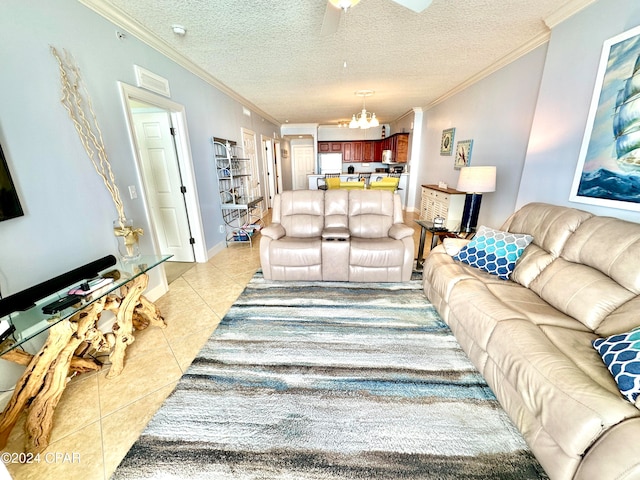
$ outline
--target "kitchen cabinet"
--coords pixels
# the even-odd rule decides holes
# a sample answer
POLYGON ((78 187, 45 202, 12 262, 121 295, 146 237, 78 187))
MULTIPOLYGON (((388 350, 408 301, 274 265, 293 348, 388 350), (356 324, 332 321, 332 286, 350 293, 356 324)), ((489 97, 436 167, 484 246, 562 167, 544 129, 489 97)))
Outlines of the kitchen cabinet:
POLYGON ((375 162, 374 158, 375 143, 372 141, 364 141, 362 146, 362 161, 365 162, 375 162))
POLYGON ((343 153, 343 142, 321 141, 323 142, 318 142, 318 153, 343 153))
POLYGON ((373 157, 372 161, 375 162, 381 162, 382 160, 383 141, 374 141, 373 144, 373 157))
POLYGON ((353 142, 351 142, 352 154, 352 161, 355 162, 363 162, 363 142, 357 141, 353 142))
POLYGON ((399 163, 406 163, 408 160, 408 146, 409 134, 396 134, 394 140, 395 144, 393 150, 395 150, 395 161, 399 163))
POLYGON ((342 142, 343 163, 353 162, 354 160, 353 159, 352 142, 342 142))
POLYGON ((409 133, 398 133, 384 139, 376 140, 352 141, 321 141, 317 143, 318 153, 342 153, 344 163, 377 162, 382 162, 382 150, 392 150, 392 161, 399 163, 406 163, 408 160, 409 133))

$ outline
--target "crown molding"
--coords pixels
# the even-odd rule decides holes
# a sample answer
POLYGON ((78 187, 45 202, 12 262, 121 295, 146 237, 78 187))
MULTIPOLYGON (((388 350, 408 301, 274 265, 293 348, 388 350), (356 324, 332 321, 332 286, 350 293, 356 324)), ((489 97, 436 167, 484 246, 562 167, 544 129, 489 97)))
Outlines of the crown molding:
POLYGON ((468 79, 432 102, 425 109, 427 110, 435 106, 469 87, 479 81, 497 71, 543 44, 549 41, 551 34, 551 29, 558 25, 596 1, 597 0, 570 0, 550 15, 544 19, 544 23, 549 30, 542 33, 512 52, 468 79))
POLYGON ((466 89, 523 56, 543 44, 549 41, 550 35, 550 31, 546 31, 531 40, 476 74, 435 100, 425 107, 425 110, 428 110, 466 89))
POLYGON ((126 31, 173 61, 219 90, 268 121, 278 126, 282 123, 271 116, 214 77, 206 71, 184 56, 163 40, 151 32, 138 22, 127 15, 120 9, 99 0, 77 0, 82 4, 126 31))
POLYGON ((569 18, 596 1, 597 0, 570 0, 560 7, 553 13, 543 20, 549 29, 553 29, 553 28, 569 18))

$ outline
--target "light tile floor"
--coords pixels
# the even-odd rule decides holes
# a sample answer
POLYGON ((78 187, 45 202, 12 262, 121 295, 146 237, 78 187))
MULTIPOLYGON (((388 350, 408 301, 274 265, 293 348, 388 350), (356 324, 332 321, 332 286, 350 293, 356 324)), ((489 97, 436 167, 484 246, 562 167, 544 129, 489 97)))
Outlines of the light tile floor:
MULTIPOLYGON (((120 377, 106 379, 107 367, 97 373, 79 375, 71 380, 56 410, 50 446, 40 457, 40 462, 27 464, 9 463, 7 467, 14 480, 63 478, 71 480, 108 479, 164 400, 171 392, 198 352, 259 267, 259 234, 252 248, 247 244, 231 246, 213 257, 209 262, 189 268, 170 284, 170 291, 156 302, 168 324, 166 330, 152 327, 136 333, 136 341, 128 348, 125 367, 120 377)), ((24 415, 14 429, 5 452, 21 452, 24 444, 24 415)), ((415 229, 414 237, 417 251, 420 229, 414 221, 415 213, 405 213, 405 221, 415 229)))

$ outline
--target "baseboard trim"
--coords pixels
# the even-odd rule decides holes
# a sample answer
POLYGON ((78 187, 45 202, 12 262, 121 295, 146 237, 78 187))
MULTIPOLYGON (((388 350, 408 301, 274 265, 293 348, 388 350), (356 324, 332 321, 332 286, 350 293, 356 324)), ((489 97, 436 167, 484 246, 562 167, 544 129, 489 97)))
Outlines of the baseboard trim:
POLYGON ((227 248, 226 243, 222 242, 219 242, 219 243, 215 245, 210 249, 207 251, 208 259, 209 260, 222 251, 226 248, 227 248))

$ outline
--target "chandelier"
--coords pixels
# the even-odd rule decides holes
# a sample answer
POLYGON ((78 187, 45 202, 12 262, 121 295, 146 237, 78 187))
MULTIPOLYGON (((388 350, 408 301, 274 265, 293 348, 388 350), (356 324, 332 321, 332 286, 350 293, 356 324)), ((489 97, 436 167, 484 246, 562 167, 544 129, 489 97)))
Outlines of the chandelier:
POLYGON ((379 122, 376 117, 375 113, 371 113, 366 111, 365 102, 366 97, 373 95, 374 91, 372 90, 360 90, 355 92, 355 95, 363 97, 363 107, 361 112, 352 116, 352 120, 349 124, 349 128, 357 128, 366 129, 379 126, 379 122))

